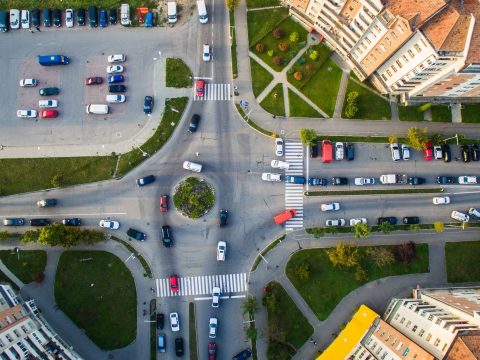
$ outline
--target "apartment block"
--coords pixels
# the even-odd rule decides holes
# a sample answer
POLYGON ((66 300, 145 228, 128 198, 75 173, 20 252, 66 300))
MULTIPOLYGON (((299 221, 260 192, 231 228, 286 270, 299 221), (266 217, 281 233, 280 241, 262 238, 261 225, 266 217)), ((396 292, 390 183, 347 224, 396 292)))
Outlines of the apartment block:
POLYGON ((72 347, 65 343, 46 321, 40 313, 33 300, 23 301, 12 289, 9 285, 0 285, 0 357, 2 360, 35 359, 54 359, 77 360, 82 359, 77 353, 73 351, 72 347))

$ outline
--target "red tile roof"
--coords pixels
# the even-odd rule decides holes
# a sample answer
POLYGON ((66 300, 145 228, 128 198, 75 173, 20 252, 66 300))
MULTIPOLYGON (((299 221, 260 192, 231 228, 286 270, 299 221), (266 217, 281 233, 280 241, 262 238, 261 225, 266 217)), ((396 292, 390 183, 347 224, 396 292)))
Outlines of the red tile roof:
POLYGON ((387 7, 392 13, 393 15, 397 15, 410 19, 413 15, 417 15, 415 27, 420 28, 426 20, 427 20, 433 15, 447 5, 447 0, 386 0, 385 2, 387 7))

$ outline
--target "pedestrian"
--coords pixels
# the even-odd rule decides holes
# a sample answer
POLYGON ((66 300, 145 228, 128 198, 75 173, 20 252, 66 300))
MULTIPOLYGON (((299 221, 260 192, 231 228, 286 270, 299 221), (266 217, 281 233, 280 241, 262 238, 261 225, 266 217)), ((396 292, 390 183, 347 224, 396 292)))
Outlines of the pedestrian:
POLYGON ((29 32, 33 34, 35 32, 30 28, 29 27, 29 32))
POLYGON ((276 117, 276 115, 271 116, 275 119, 276 117))
POLYGON ((314 342, 313 338, 310 338, 310 343, 313 343, 314 342))
POLYGON ((195 153, 196 157, 197 157, 201 154, 198 152, 195 153))
POLYGON ((35 27, 38 32, 41 32, 40 28, 37 26, 35 27))
POLYGON ((315 341, 313 343, 315 347, 317 344, 317 342, 315 341))

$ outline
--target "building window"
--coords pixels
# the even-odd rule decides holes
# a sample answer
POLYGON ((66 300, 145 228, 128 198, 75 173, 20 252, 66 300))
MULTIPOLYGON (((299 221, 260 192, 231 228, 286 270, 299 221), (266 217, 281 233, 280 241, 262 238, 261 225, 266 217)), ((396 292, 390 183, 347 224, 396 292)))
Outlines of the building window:
POLYGON ((405 60, 404 61, 408 63, 409 62, 408 58, 404 55, 401 57, 405 60))
POLYGON ((364 39, 366 40, 365 41, 369 44, 371 44, 371 42, 368 37, 364 39))
POLYGON ((393 64, 391 67, 394 72, 397 72, 397 70, 395 66, 393 64))
POLYGON ((377 33, 380 33, 381 31, 380 27, 378 25, 374 25, 374 29, 375 29, 377 33))
POLYGON ((400 61, 401 60, 397 60, 396 63, 400 69, 401 68, 403 67, 403 66, 400 61))
POLYGON ((404 31, 401 25, 399 23, 396 27, 398 31, 402 34, 404 31))
POLYGON ((385 74, 383 74, 381 75, 384 81, 387 81, 387 76, 386 78, 385 74))
POLYGON ((434 343, 434 346, 438 347, 437 346, 439 345, 440 341, 439 337, 438 339, 437 337, 434 343))
POLYGON ((382 44, 379 45, 379 46, 383 53, 384 52, 386 51, 386 50, 384 45, 382 44))
POLYGON ((12 342, 12 338, 7 334, 5 336, 6 340, 9 340, 7 341, 12 342))
POLYGON ((397 313, 394 319, 394 320, 398 320, 398 319, 400 315, 401 314, 397 313))
POLYGON ((425 41, 423 40, 425 39, 421 39, 421 41, 425 48, 426 46, 427 48, 427 45, 425 41))
POLYGON ((448 344, 446 342, 442 348, 442 352, 444 352, 448 344))
POLYGON ((415 50, 419 53, 421 52, 421 49, 419 45, 417 44, 414 45, 415 50))
POLYGON ((394 33, 392 30, 391 35, 393 39, 397 39, 397 34, 396 36, 395 31, 394 33))
MULTIPOLYGON (((401 321, 400 319, 400 324, 403 324, 405 321, 405 317, 402 317, 401 321)), ((390 76, 392 75, 390 74, 388 74, 389 72, 387 69, 387 74, 390 76)))
POLYGON ((431 333, 429 333, 426 338, 426 341, 429 341, 430 340, 432 336, 431 333))
POLYGON ((437 319, 435 323, 437 325, 439 325, 440 324, 442 320, 441 319, 437 319))
POLYGON ((409 50, 408 49, 408 53, 412 59, 413 59, 415 55, 414 55, 413 51, 409 50))
POLYGON ((418 327, 417 325, 414 325, 412 329, 412 332, 416 332, 416 331, 418 327))
MULTIPOLYGON (((434 316, 435 315, 429 315, 428 320, 431 321, 433 320, 434 316)), ((418 74, 418 72, 414 72, 417 74, 418 74)))
POLYGON ((385 40, 388 45, 391 45, 391 42, 389 38, 387 37, 386 36, 385 40))

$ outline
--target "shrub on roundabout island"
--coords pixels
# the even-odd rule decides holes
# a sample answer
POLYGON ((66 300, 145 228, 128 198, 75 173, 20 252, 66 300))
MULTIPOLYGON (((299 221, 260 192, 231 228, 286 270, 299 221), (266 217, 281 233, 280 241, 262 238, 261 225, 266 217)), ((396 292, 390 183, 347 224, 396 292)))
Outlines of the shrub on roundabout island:
POLYGON ((215 203, 215 194, 211 185, 202 178, 194 177, 188 177, 178 184, 174 190, 173 201, 176 208, 184 215, 191 218, 199 218, 208 213, 215 203))

